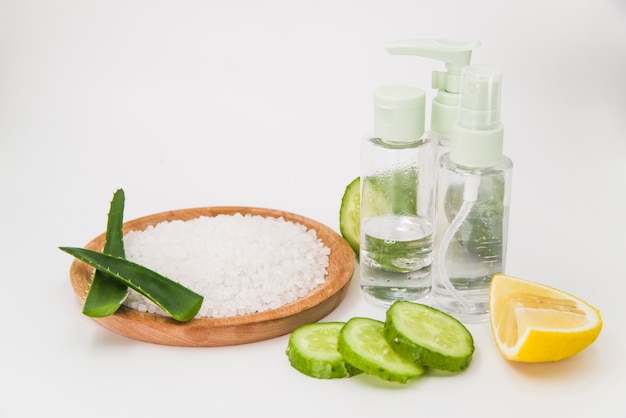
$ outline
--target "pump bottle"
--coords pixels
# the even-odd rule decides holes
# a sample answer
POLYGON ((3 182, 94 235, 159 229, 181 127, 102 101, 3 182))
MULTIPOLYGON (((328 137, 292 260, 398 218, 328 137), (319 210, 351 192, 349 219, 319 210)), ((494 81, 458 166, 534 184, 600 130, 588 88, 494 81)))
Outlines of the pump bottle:
POLYGON ((374 133, 363 140, 361 147, 361 220, 360 255, 361 289, 367 300, 374 305, 388 307, 396 300, 425 301, 429 299, 432 286, 431 266, 432 262, 432 234, 434 218, 434 195, 436 164, 436 148, 434 142, 424 136, 425 108, 425 92, 417 87, 392 85, 378 88, 374 94, 374 133))
POLYGON ((488 296, 491 279, 495 273, 504 273, 511 186, 512 161, 503 154, 503 126, 500 121, 500 104, 502 75, 499 69, 492 67, 467 66, 463 71, 457 120, 452 124, 450 152, 443 155, 440 161, 438 173, 435 232, 434 279, 432 302, 434 306, 464 322, 480 322, 488 319, 488 296))
POLYGON ((461 82, 461 72, 464 67, 470 64, 472 51, 481 44, 477 41, 459 41, 436 39, 408 39, 389 42, 385 44, 386 50, 393 55, 410 55, 435 59, 445 63, 446 71, 434 71, 432 75, 432 88, 439 90, 432 101, 430 128, 426 135, 438 144, 438 157, 449 151, 450 136, 453 124, 457 117, 459 101, 459 94, 461 82))

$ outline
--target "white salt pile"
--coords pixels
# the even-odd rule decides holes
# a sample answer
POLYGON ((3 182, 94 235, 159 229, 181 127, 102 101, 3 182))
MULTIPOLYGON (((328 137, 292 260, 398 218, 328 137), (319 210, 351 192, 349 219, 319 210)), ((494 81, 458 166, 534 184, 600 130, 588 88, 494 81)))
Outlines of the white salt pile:
MULTIPOLYGON (((175 281, 204 296, 204 302, 196 317, 229 317, 274 309, 296 300, 324 282, 330 249, 324 245, 313 230, 307 230, 305 226, 280 218, 236 214, 199 218, 187 221, 163 222, 142 231, 130 231, 124 238, 126 258, 143 265, 175 281)), ((142 295, 132 290, 124 304, 135 310, 166 315, 164 311, 142 295)))

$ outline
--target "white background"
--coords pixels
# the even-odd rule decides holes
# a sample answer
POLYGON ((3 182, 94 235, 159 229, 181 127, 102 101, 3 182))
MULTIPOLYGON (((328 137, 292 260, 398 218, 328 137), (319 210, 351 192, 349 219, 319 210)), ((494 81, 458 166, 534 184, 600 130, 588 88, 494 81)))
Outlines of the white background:
MULTIPOLYGON (((457 416, 626 416, 626 333, 624 308, 626 297, 626 3, 622 0, 554 0, 504 1, 488 0, 182 1, 0 0, 0 338, 0 417, 155 416, 457 416), (470 325, 478 349, 469 370, 452 377, 428 376, 403 387, 363 376, 326 382, 303 376, 290 367, 284 352, 288 336, 243 346, 197 349, 168 347, 136 342, 113 333, 83 315, 67 275, 72 259, 57 246, 81 246, 104 231, 110 198, 119 186, 126 191, 125 220, 166 210, 200 206, 239 205, 267 207, 299 213, 339 230, 338 211, 344 188, 359 172, 359 141, 371 127, 371 93, 381 84, 404 83, 423 87, 431 101, 430 72, 444 67, 434 60, 387 55, 383 43, 404 38, 440 38, 482 41, 471 62, 500 66, 504 73, 502 116, 505 127, 505 153, 515 162, 507 273, 549 284, 583 297, 602 311, 605 326, 598 340, 579 355, 559 363, 531 365, 509 363, 498 355, 487 324, 470 325)), ((357 315, 382 319, 384 312, 364 304, 355 279, 347 297, 326 319, 343 321, 357 315)))

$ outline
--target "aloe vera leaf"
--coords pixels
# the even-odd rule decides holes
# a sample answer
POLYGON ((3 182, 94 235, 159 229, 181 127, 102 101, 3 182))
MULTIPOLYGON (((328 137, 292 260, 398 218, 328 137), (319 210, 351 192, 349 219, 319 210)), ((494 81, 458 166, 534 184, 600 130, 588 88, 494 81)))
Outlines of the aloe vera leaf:
POLYGON ((58 247, 63 251, 99 270, 103 271, 151 300, 175 319, 182 322, 192 319, 199 311, 203 301, 203 297, 182 285, 150 269, 126 259, 82 248, 70 247, 58 247))
MULTIPOLYGON (((93 317, 105 317, 115 313, 129 294, 129 289, 127 285, 102 271, 96 270, 93 277, 92 282, 83 306, 83 313, 88 316, 93 317)), ((123 215, 125 199, 125 195, 123 189, 118 189, 114 194, 110 207, 104 244, 103 253, 123 258, 125 257, 125 253, 123 237, 123 215)))

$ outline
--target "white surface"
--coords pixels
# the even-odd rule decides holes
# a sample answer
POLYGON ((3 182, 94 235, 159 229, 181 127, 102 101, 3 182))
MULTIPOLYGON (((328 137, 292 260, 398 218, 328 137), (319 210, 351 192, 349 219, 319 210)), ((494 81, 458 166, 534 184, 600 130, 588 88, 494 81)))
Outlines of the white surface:
MULTIPOLYGON (((0 239, 2 286, 0 364, 0 414, 1 418, 47 416, 293 416, 551 416, 626 416, 623 398, 626 391, 625 263, 626 117, 626 6, 622 0, 574 1, 360 1, 91 1, 1 0, 0 5, 0 239), (82 314, 67 277, 71 258, 56 247, 83 245, 104 230, 109 201, 115 189, 123 186, 127 195, 126 220, 169 209, 219 205, 263 206, 291 211, 319 220, 338 231, 338 209, 344 188, 359 172, 359 142, 371 126, 373 89, 386 83, 410 83, 426 88, 431 101, 430 71, 443 68, 433 60, 388 55, 383 48, 384 41, 422 37, 481 40, 472 63, 499 65, 504 71, 502 117, 505 128, 505 153, 515 161, 507 273, 556 286, 586 299, 601 310, 606 324, 597 342, 574 358, 554 364, 530 365, 508 363, 497 354, 487 323, 470 326, 478 348, 469 370, 454 377, 429 376, 402 387, 363 377, 325 382, 303 376, 290 367, 284 352, 288 336, 245 346, 200 349, 174 348, 136 342, 113 334, 82 314)), ((383 317, 383 311, 367 306, 359 295, 356 276, 346 300, 326 319, 346 320, 353 316, 383 317)))

